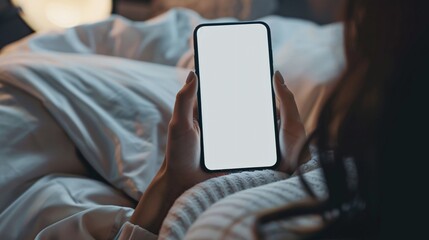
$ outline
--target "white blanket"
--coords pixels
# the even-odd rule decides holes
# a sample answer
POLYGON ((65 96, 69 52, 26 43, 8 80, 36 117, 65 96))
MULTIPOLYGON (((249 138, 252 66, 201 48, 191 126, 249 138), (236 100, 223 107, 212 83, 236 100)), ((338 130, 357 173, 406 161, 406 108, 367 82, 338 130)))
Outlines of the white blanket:
MULTIPOLYGON (((190 36, 196 24, 205 21, 193 12, 185 10, 173 10, 164 15, 146 22, 132 22, 120 17, 113 17, 105 21, 90 25, 81 26, 62 32, 31 36, 6 48, 0 56, 0 234, 5 239, 32 239, 45 236, 75 239, 110 239, 130 216, 137 200, 144 191, 159 167, 164 155, 166 131, 176 93, 180 88, 187 73, 192 53, 190 36)), ((272 28, 275 68, 285 73, 289 85, 295 93, 300 110, 309 130, 314 126, 314 116, 331 80, 342 70, 343 64, 341 25, 337 24, 321 27, 304 21, 274 17, 263 18, 272 28)))

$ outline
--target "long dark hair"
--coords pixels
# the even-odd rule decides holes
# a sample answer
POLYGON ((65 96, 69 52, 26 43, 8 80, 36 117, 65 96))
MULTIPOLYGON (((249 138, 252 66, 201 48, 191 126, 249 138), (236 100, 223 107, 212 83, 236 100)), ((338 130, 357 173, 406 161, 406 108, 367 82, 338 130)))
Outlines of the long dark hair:
POLYGON ((317 147, 320 163, 326 182, 328 193, 327 199, 319 200, 300 174, 300 179, 313 201, 294 204, 262 214, 257 220, 255 231, 258 236, 262 236, 261 229, 264 224, 277 220, 318 213, 324 220, 323 226, 315 231, 307 231, 303 238, 347 238, 370 239, 379 237, 382 221, 382 210, 381 203, 384 198, 385 173, 383 172, 389 161, 393 161, 392 151, 396 151, 396 156, 405 156, 410 149, 400 140, 405 137, 398 134, 403 133, 410 137, 407 130, 409 121, 402 121, 409 116, 418 83, 429 79, 421 79, 427 77, 427 60, 422 60, 421 54, 427 53, 428 35, 428 16, 421 0, 348 0, 344 10, 344 38, 347 66, 345 71, 339 79, 336 87, 321 110, 316 128, 307 141, 307 146, 311 143, 317 147))

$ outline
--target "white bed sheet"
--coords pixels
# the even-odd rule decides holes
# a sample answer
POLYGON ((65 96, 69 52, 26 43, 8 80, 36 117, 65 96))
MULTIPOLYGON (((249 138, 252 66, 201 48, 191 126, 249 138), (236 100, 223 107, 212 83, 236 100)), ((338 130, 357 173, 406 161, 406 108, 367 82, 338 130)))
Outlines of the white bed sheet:
MULTIPOLYGON (((81 26, 61 32, 31 36, 6 48, 0 55, 0 200, 0 235, 6 239, 32 239, 36 236, 45 239, 55 239, 62 235, 73 239, 110 239, 130 216, 136 202, 158 169, 164 156, 166 132, 176 93, 180 88, 189 68, 192 68, 192 49, 191 34, 194 27, 204 20, 193 12, 181 9, 171 11, 147 22, 132 22, 117 16, 96 24, 81 26), (102 176, 97 179, 92 172, 102 176)), ((330 86, 333 78, 339 74, 344 65, 342 49, 342 26, 338 24, 321 27, 308 22, 271 16, 263 19, 272 29, 275 68, 280 70, 286 75, 289 86, 295 93, 300 110, 309 130, 313 127, 317 108, 330 86)))

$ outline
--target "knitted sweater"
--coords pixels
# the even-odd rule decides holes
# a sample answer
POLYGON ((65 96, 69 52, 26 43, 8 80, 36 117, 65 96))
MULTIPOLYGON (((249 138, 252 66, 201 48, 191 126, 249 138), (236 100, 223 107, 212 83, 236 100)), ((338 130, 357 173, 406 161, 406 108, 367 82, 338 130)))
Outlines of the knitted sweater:
MULTIPOLYGON (((294 176, 290 177, 283 173, 270 170, 249 172, 242 172, 215 178, 199 184, 190 189, 177 199, 163 222, 159 236, 154 235, 146 230, 128 222, 124 224, 117 239, 236 239, 253 239, 252 226, 257 215, 262 211, 285 205, 305 198, 306 194, 300 185, 298 177, 294 176)), ((316 160, 312 160, 301 167, 306 178, 317 194, 323 197, 325 190, 324 181, 320 170, 313 170, 318 167, 316 160)), ((270 226, 270 238, 281 238, 287 236, 288 232, 283 230, 284 224, 280 223, 275 226, 270 226)))

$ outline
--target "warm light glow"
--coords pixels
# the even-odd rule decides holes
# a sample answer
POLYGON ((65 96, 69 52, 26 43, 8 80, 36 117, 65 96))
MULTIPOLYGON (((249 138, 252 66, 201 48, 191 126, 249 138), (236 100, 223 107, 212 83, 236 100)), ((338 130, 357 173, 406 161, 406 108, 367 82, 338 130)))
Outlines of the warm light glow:
POLYGON ((79 7, 69 4, 67 5, 56 2, 51 2, 46 5, 45 13, 49 21, 61 27, 68 28, 66 27, 71 27, 75 26, 79 24, 81 20, 81 16, 79 7))
POLYGON ((112 0, 13 0, 14 4, 21 7, 23 11, 23 18, 31 27, 37 31, 43 31, 66 28, 86 23, 90 23, 102 20, 110 15, 112 7, 112 0))

